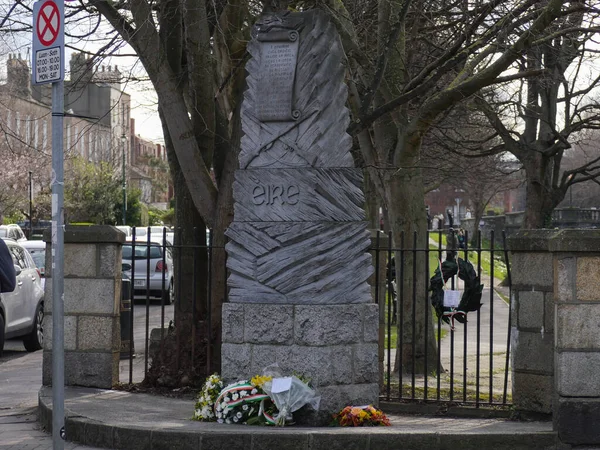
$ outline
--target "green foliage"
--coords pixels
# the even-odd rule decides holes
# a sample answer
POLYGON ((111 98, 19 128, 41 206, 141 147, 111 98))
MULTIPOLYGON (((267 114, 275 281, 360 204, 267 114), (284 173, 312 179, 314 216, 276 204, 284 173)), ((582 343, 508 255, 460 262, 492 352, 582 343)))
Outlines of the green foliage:
MULTIPOLYGON (((127 191, 127 197, 126 224, 130 226, 145 226, 148 224, 143 222, 143 213, 144 215, 143 205, 141 202, 141 191, 136 188, 129 188, 127 191)), ((123 224, 122 215, 123 207, 122 194, 121 194, 114 205, 115 211, 115 216, 116 224, 123 224)))
POLYGON ((147 226, 149 225, 149 221, 148 206, 142 203, 140 203, 140 226, 147 226))
POLYGON ((150 226, 155 225, 163 225, 163 217, 166 211, 161 210, 153 207, 150 207, 148 211, 149 223, 150 226))
POLYGON ((4 216, 4 224, 9 224, 16 223, 25 219, 25 217, 21 212, 17 211, 13 211, 12 213, 4 216))
POLYGON ((162 219, 164 224, 174 226, 175 224, 175 211, 172 207, 163 213, 162 219))
POLYGON ((94 164, 86 161, 82 158, 77 158, 73 160, 65 179, 64 201, 65 207, 65 222, 90 222, 98 224, 114 224, 116 219, 115 212, 115 205, 121 193, 121 187, 120 180, 111 166, 104 162, 94 164))

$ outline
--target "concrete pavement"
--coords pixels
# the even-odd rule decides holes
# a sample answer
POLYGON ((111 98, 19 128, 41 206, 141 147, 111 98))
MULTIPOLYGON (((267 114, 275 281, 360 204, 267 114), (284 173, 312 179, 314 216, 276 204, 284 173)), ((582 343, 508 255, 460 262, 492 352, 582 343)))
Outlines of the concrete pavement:
MULTIPOLYGON (((190 420, 193 409, 193 401, 117 391, 67 387, 65 404, 67 438, 98 447, 130 450, 147 449, 155 450, 194 449, 242 449, 246 450, 271 449, 309 450, 364 449, 481 449, 508 450, 557 449, 556 438, 550 422, 516 422, 499 419, 464 419, 456 418, 390 415, 392 427, 363 428, 259 427, 194 422, 190 420)), ((51 420, 51 389, 42 387, 40 394, 41 421, 48 424, 51 420)))
MULTIPOLYGON (((52 440, 51 435, 43 430, 38 419, 38 393, 41 381, 42 352, 27 353, 21 341, 6 341, 4 356, 0 362, 0 450, 52 450, 52 440)), ((75 443, 65 443, 65 450, 93 450, 93 448, 75 443)))

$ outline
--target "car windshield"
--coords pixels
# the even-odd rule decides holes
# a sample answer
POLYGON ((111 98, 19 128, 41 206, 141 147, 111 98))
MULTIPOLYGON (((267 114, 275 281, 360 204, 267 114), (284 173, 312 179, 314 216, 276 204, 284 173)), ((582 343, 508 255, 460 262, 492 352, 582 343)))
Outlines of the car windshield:
POLYGON ((8 231, 6 228, 0 228, 0 238, 3 237, 7 237, 8 231))
POLYGON ((28 251, 31 255, 35 263, 38 268, 43 269, 45 265, 45 250, 41 249, 33 249, 28 251))
MULTIPOLYGON (((143 245, 135 246, 135 259, 148 259, 148 247, 143 245)), ((150 246, 150 258, 161 258, 162 254, 161 247, 152 245, 154 246, 150 246)), ((122 259, 132 259, 132 245, 124 245, 122 259)))

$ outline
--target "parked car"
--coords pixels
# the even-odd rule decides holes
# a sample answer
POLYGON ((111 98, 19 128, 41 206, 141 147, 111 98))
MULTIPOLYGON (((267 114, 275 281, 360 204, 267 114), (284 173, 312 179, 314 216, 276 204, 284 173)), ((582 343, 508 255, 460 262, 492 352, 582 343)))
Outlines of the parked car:
POLYGON ((116 226, 116 228, 125 233, 127 239, 129 239, 132 234, 132 229, 130 226, 124 225, 120 225, 122 226, 116 226))
POLYGON ((171 246, 166 247, 165 255, 163 255, 163 247, 161 243, 155 241, 150 243, 138 241, 136 239, 135 246, 130 241, 125 243, 123 247, 122 262, 123 274, 126 278, 133 279, 134 299, 145 299, 149 293, 149 298, 158 299, 165 298, 165 304, 171 304, 174 300, 175 294, 174 290, 173 259, 171 246), (135 275, 132 277, 131 271, 134 265, 135 275), (164 285, 165 287, 163 292, 163 271, 164 273, 164 285), (148 273, 148 267, 150 267, 149 278, 147 277, 148 273))
POLYGON ((21 242, 21 244, 30 254, 37 268, 39 269, 39 273, 41 278, 42 288, 45 289, 45 264, 46 242, 39 240, 29 240, 21 242))
POLYGON ((0 225, 0 238, 9 238, 14 240, 18 242, 22 242, 27 240, 26 236, 19 225, 15 224, 10 224, 8 225, 0 225))
POLYGON ((43 340, 43 325, 44 311, 43 292, 40 275, 31 256, 20 243, 10 239, 4 239, 11 253, 15 267, 17 283, 14 291, 0 294, 0 357, 3 350, 5 339, 21 338, 27 351, 32 352, 42 348, 43 340))

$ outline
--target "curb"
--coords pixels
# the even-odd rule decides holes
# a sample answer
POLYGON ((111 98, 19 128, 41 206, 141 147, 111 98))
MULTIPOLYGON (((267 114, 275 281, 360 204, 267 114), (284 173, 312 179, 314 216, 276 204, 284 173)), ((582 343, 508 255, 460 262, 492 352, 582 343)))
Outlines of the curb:
MULTIPOLYGON (((498 450, 546 450, 562 448, 557 443, 557 433, 549 431, 508 432, 489 432, 461 427, 451 432, 428 432, 424 429, 415 430, 397 429, 393 427, 361 428, 316 428, 306 427, 284 428, 250 427, 190 422, 190 426, 184 428, 153 428, 151 423, 126 426, 100 422, 88 417, 73 414, 65 404, 65 427, 67 440, 89 446, 113 449, 142 450, 257 450, 261 449, 294 450, 394 450, 452 449, 471 450, 491 449, 498 450)), ((44 395, 42 387, 39 396, 39 421, 47 431, 52 428, 52 418, 51 399, 44 395)))

